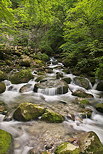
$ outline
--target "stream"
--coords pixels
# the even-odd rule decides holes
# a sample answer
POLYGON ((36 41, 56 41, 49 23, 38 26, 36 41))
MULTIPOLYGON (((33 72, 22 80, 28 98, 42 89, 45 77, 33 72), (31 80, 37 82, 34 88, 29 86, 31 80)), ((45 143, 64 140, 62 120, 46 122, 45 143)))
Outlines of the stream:
MULTIPOLYGON (((30 84, 29 90, 26 92, 20 93, 20 88, 24 86, 26 83, 18 84, 12 84, 10 81, 6 80, 4 81, 6 85, 6 90, 4 93, 0 94, 0 101, 1 101, 5 102, 8 106, 8 107, 12 109, 13 108, 19 104, 23 102, 29 102, 39 104, 41 104, 52 109, 53 110, 62 114, 65 116, 65 121, 62 123, 57 124, 53 123, 48 123, 41 121, 35 121, 37 120, 26 122, 19 122, 15 120, 10 120, 8 117, 8 120, 4 120, 6 115, 0 114, 0 129, 2 129, 12 134, 12 135, 14 139, 14 154, 29 154, 27 153, 31 150, 29 149, 35 149, 35 153, 39 154, 43 151, 48 149, 52 152, 55 147, 62 142, 68 140, 69 137, 72 137, 78 133, 86 131, 86 132, 93 131, 97 134, 102 143, 103 143, 103 115, 96 111, 94 107, 90 105, 91 106, 86 106, 92 110, 92 115, 90 119, 86 118, 82 119, 80 116, 79 112, 79 108, 77 104, 76 103, 72 104, 77 100, 77 97, 72 95, 72 92, 76 91, 81 89, 85 91, 85 92, 94 95, 92 96, 94 97, 89 100, 94 103, 94 104, 98 102, 103 102, 103 98, 100 97, 101 92, 96 90, 96 84, 92 86, 92 85, 89 80, 88 80, 90 88, 88 90, 74 83, 74 79, 76 76, 72 74, 67 74, 63 72, 63 68, 64 68, 63 64, 58 62, 53 58, 51 58, 50 63, 49 65, 48 63, 48 69, 52 69, 54 71, 51 73, 46 73, 46 77, 45 75, 46 80, 53 79, 55 79, 58 72, 64 76, 62 77, 67 77, 71 78, 71 82, 68 84, 69 88, 68 87, 68 92, 63 94, 63 91, 61 94, 57 94, 57 92, 56 88, 47 88, 44 90, 39 88, 37 92, 33 92, 34 85, 37 83, 36 80, 38 76, 35 72, 35 69, 32 73, 35 75, 34 79, 30 80, 27 84, 30 84), (70 114, 74 114, 75 116, 75 120, 72 120, 72 118, 70 118, 70 114)), ((13 115, 12 114, 12 110, 11 109, 11 114, 9 116, 13 115)))

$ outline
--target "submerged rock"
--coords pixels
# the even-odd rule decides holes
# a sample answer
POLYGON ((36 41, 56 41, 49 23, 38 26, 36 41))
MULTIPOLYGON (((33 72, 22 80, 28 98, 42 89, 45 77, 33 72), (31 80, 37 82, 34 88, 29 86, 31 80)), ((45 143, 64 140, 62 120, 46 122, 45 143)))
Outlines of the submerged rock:
POLYGON ((75 95, 73 96, 76 96, 84 98, 93 98, 93 95, 85 92, 84 90, 77 90, 71 94, 75 95))
POLYGON ((32 84, 27 84, 23 86, 22 86, 19 91, 21 93, 27 92, 31 90, 31 88, 32 84))
POLYGON ((17 72, 11 75, 10 77, 10 81, 14 84, 25 83, 29 81, 29 80, 34 78, 34 77, 29 69, 24 69, 19 72, 17 72))
POLYGON ((42 115, 41 119, 48 122, 55 123, 60 123, 64 121, 64 117, 61 115, 51 110, 47 109, 46 109, 44 114, 42 115))
POLYGON ((13 154, 13 140, 11 134, 9 134, 9 133, 5 131, 0 129, 0 154, 13 154))
POLYGON ((45 108, 39 105, 34 104, 30 103, 22 103, 22 105, 21 103, 15 111, 13 115, 13 117, 15 120, 22 121, 27 121, 36 119, 44 113, 45 109, 45 108))
POLYGON ((86 89, 90 89, 91 87, 88 79, 81 77, 75 77, 73 80, 75 84, 76 84, 86 89))
POLYGON ((56 154, 80 154, 80 150, 79 146, 76 146, 68 142, 65 142, 61 144, 56 148, 55 153, 56 154))
POLYGON ((86 133, 82 133, 79 137, 79 144, 81 151, 82 154, 102 154, 103 152, 103 146, 98 137, 94 132, 84 132, 86 133))
POLYGON ((53 95, 60 94, 64 94, 68 92, 68 85, 65 81, 61 80, 56 80, 50 79, 52 80, 48 80, 37 84, 35 84, 34 89, 33 91, 36 92, 40 91, 38 92, 43 93, 47 95, 53 95))
POLYGON ((5 83, 1 82, 0 83, 0 94, 4 92, 5 92, 6 88, 5 83))
POLYGON ((103 113, 103 103, 99 103, 95 105, 96 110, 102 113, 103 113))

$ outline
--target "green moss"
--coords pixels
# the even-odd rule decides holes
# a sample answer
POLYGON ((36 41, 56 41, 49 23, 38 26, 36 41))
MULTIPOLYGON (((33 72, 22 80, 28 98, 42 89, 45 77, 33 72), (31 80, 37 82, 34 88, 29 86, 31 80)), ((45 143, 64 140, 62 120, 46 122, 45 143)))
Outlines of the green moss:
POLYGON ((7 77, 6 73, 5 73, 1 71, 0 72, 0 81, 2 81, 6 79, 7 79, 7 77))
POLYGON ((6 88, 5 83, 1 82, 0 83, 0 94, 4 92, 5 92, 6 88))
POLYGON ((27 121, 31 120, 36 119, 44 113, 45 109, 41 106, 30 103, 22 103, 22 105, 21 103, 15 111, 13 115, 13 118, 19 121, 27 121))
POLYGON ((84 107, 90 104, 89 101, 90 100, 85 99, 84 100, 80 100, 79 102, 81 107, 84 107))
POLYGON ((9 133, 5 131, 0 129, 0 154, 8 154, 10 151, 12 141, 12 137, 9 133))
POLYGON ((72 95, 77 96, 83 98, 92 98, 93 96, 93 95, 86 93, 83 91, 78 90, 72 93, 74 94, 72 95))
POLYGON ((80 154, 80 150, 79 147, 67 142, 65 142, 63 143, 57 147, 56 151, 55 149, 55 154, 80 154))
POLYGON ((51 110, 47 109, 46 109, 45 113, 42 115, 41 119, 47 121, 47 122, 56 123, 60 123, 64 121, 64 117, 61 115, 51 110))
POLYGON ((103 103, 99 103, 95 105, 97 106, 96 107, 97 111, 102 112, 103 114, 103 103))
POLYGON ((10 80, 13 84, 25 83, 29 81, 31 79, 33 79, 33 76, 30 70, 29 69, 25 69, 23 70, 19 71, 21 72, 16 72, 15 74, 11 75, 10 80))

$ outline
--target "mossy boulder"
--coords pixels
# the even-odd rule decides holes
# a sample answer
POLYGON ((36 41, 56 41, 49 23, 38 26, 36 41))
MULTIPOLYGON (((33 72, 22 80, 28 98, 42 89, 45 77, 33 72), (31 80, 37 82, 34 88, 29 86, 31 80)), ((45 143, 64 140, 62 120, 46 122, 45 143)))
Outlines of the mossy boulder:
POLYGON ((27 85, 23 85, 20 89, 19 92, 22 93, 30 91, 32 88, 31 89, 32 84, 25 84, 27 85))
POLYGON ((70 84, 71 80, 72 79, 68 77, 64 77, 63 79, 62 77, 62 80, 69 84, 70 84))
POLYGON ((92 110, 88 108, 82 110, 81 109, 80 114, 82 118, 91 118, 92 112, 92 110))
POLYGON ((27 121, 34 120, 38 118, 40 116, 45 112, 45 108, 39 105, 34 104, 30 103, 22 103, 22 105, 21 103, 15 111, 13 115, 13 117, 15 120, 22 121, 27 121))
POLYGON ((7 79, 7 77, 6 73, 5 73, 2 71, 0 71, 0 82, 7 79))
POLYGON ((29 81, 29 80, 34 78, 34 77, 29 69, 24 69, 20 71, 15 73, 10 76, 10 81, 14 84, 25 83, 29 81))
POLYGON ((68 142, 63 142, 65 143, 60 144, 56 149, 54 153, 57 154, 80 154, 80 150, 79 146, 76 146, 68 142))
POLYGON ((103 146, 98 137, 94 132, 84 132, 86 133, 82 133, 79 138, 79 145, 81 150, 81 154, 102 154, 103 152, 103 146))
POLYGON ((13 141, 11 134, 9 134, 9 133, 5 131, 0 129, 0 154, 12 154, 11 148, 12 150, 13 148, 12 149, 13 141))
POLYGON ((75 95, 73 96, 77 96, 83 98, 93 98, 93 95, 85 92, 86 91, 81 90, 77 90, 71 94, 75 95))
POLYGON ((4 92, 5 92, 6 88, 6 87, 5 83, 1 82, 0 83, 0 94, 4 92))
POLYGON ((29 56, 23 55, 21 56, 22 58, 20 62, 20 64, 21 66, 30 67, 31 62, 31 58, 30 60, 29 56))
POLYGON ((64 117, 61 115, 49 109, 46 109, 44 114, 42 115, 41 119, 48 122, 53 123, 60 123, 64 121, 64 117))
POLYGON ((73 80, 74 83, 86 89, 90 89, 91 87, 88 79, 81 77, 75 77, 73 80))
POLYGON ((102 113, 103 113, 103 103, 99 103, 95 105, 96 110, 102 113))
POLYGON ((1 101, 0 102, 0 112, 1 114, 5 114, 7 111, 7 107, 5 103, 1 101))

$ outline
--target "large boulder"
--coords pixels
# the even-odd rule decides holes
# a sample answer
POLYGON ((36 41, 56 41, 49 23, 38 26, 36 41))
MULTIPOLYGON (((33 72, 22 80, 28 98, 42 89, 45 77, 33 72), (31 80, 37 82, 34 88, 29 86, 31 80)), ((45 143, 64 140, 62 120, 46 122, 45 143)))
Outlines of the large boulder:
POLYGON ((22 103, 22 105, 21 103, 15 111, 13 115, 13 117, 15 120, 22 121, 27 121, 36 119, 43 114, 45 110, 44 107, 34 104, 30 103, 22 103))
POLYGON ((99 103, 95 105, 96 110, 102 113, 103 113, 103 103, 99 103))
POLYGON ((21 66, 30 67, 31 62, 31 58, 30 60, 29 56, 23 55, 21 56, 22 58, 20 62, 20 64, 21 66))
POLYGON ((84 90, 76 90, 76 91, 72 93, 72 95, 84 98, 93 98, 93 95, 85 92, 84 90))
POLYGON ((74 83, 86 89, 90 89, 91 88, 89 80, 85 78, 81 77, 75 77, 73 80, 74 83))
POLYGON ((49 109, 46 109, 44 114, 42 115, 41 119, 48 122, 55 123, 60 123, 64 121, 64 117, 61 115, 49 109))
POLYGON ((19 72, 17 72, 11 75, 10 77, 10 81, 14 84, 25 83, 29 81, 29 80, 34 78, 34 77, 29 69, 24 69, 19 72))
POLYGON ((103 91, 103 81, 100 81, 97 85, 96 90, 101 91, 103 91))
POLYGON ((81 151, 82 154, 102 154, 103 152, 103 146, 98 137, 94 132, 84 132, 86 133, 82 133, 79 137, 79 144, 81 151))
POLYGON ((38 92, 48 95, 49 95, 64 94, 68 92, 68 85, 65 81, 61 80, 56 80, 50 79, 52 80, 48 80, 41 83, 35 84, 34 88, 34 92, 38 92))
POLYGON ((0 70, 0 82, 7 79, 7 76, 5 72, 4 74, 4 72, 0 70))
POLYGON ((4 92, 5 92, 6 88, 5 83, 1 82, 0 83, 0 94, 4 92))
POLYGON ((13 140, 11 134, 9 134, 9 133, 5 131, 0 129, 0 154, 12 154, 13 152, 12 148, 13 150, 12 144, 13 146, 13 140))
POLYGON ((61 79, 66 82, 68 84, 70 84, 72 80, 71 79, 70 77, 65 77, 61 79))
POLYGON ((65 142, 61 144, 56 148, 55 153, 56 154, 80 154, 80 150, 79 146, 76 146, 68 142, 65 142))

